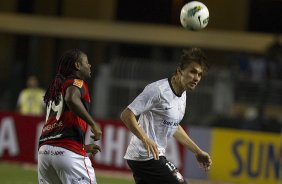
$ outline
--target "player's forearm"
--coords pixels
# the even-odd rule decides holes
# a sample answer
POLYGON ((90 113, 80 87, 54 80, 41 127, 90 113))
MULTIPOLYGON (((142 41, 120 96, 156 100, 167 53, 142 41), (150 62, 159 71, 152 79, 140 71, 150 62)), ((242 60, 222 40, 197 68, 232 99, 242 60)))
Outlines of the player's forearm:
POLYGON ((88 124, 92 127, 95 126, 95 123, 93 119, 90 114, 89 114, 80 100, 77 100, 74 99, 66 101, 66 103, 70 109, 72 111, 82 119, 88 124))
POLYGON ((174 134, 174 138, 188 149, 192 151, 192 152, 196 154, 200 152, 201 152, 201 150, 197 145, 187 134, 181 126, 179 126, 177 130, 174 134))
POLYGON ((127 108, 122 112, 120 117, 123 122, 132 133, 138 138, 142 141, 146 138, 147 138, 147 136, 143 130, 139 127, 135 116, 130 109, 127 108))

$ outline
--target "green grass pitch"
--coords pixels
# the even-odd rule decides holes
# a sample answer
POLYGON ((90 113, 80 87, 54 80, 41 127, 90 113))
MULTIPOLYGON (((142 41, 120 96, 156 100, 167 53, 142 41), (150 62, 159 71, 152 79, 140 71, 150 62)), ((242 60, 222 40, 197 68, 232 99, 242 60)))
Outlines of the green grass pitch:
MULTIPOLYGON (((37 173, 36 168, 33 167, 21 166, 14 164, 12 164, 0 163, 0 183, 3 184, 36 184, 38 183, 37 178, 37 173)), ((134 181, 131 179, 122 179, 119 177, 117 178, 108 176, 104 176, 97 174, 97 183, 100 184, 134 184, 134 181)))

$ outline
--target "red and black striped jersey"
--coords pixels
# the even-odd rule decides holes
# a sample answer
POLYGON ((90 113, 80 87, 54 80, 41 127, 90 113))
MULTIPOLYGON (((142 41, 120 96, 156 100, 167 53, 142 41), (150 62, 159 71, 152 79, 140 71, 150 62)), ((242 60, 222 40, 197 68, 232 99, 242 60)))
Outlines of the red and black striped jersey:
POLYGON ((48 103, 47 108, 46 120, 44 125, 42 131, 39 142, 39 147, 44 144, 62 147, 82 155, 86 155, 86 151, 84 149, 84 144, 85 136, 87 128, 87 123, 69 109, 64 100, 64 98, 67 88, 71 86, 76 86, 80 90, 81 96, 81 100, 88 112, 89 112, 90 102, 90 97, 87 84, 83 80, 77 79, 68 79, 63 83, 61 93, 60 100, 56 103, 52 101, 48 103))

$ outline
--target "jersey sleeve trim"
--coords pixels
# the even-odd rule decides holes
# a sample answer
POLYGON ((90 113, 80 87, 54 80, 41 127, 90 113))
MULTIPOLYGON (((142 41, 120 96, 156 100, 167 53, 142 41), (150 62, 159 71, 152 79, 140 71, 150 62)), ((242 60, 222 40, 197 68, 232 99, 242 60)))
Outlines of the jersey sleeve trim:
POLYGON ((134 111, 134 108, 129 105, 128 104, 128 109, 130 109, 136 117, 137 116, 139 115, 135 109, 134 111))
POLYGON ((62 91, 63 96, 64 96, 68 87, 73 86, 78 88, 80 92, 82 97, 85 95, 85 91, 84 87, 86 83, 84 83, 84 81, 80 79, 70 79, 64 82, 66 83, 63 84, 62 91))
POLYGON ((83 84, 83 80, 78 79, 74 79, 73 85, 78 87, 81 88, 82 88, 83 84))

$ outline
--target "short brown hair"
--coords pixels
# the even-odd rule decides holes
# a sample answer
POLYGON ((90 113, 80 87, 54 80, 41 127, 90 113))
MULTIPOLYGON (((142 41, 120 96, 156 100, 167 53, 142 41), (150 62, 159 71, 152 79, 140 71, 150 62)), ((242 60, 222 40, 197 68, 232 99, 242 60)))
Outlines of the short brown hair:
POLYGON ((209 67, 207 61, 207 59, 203 51, 199 48, 192 48, 188 50, 183 50, 183 53, 180 59, 180 63, 178 64, 177 69, 178 67, 182 70, 186 68, 186 66, 187 66, 193 62, 195 62, 201 65, 203 68, 204 73, 206 73, 207 72, 209 67))

